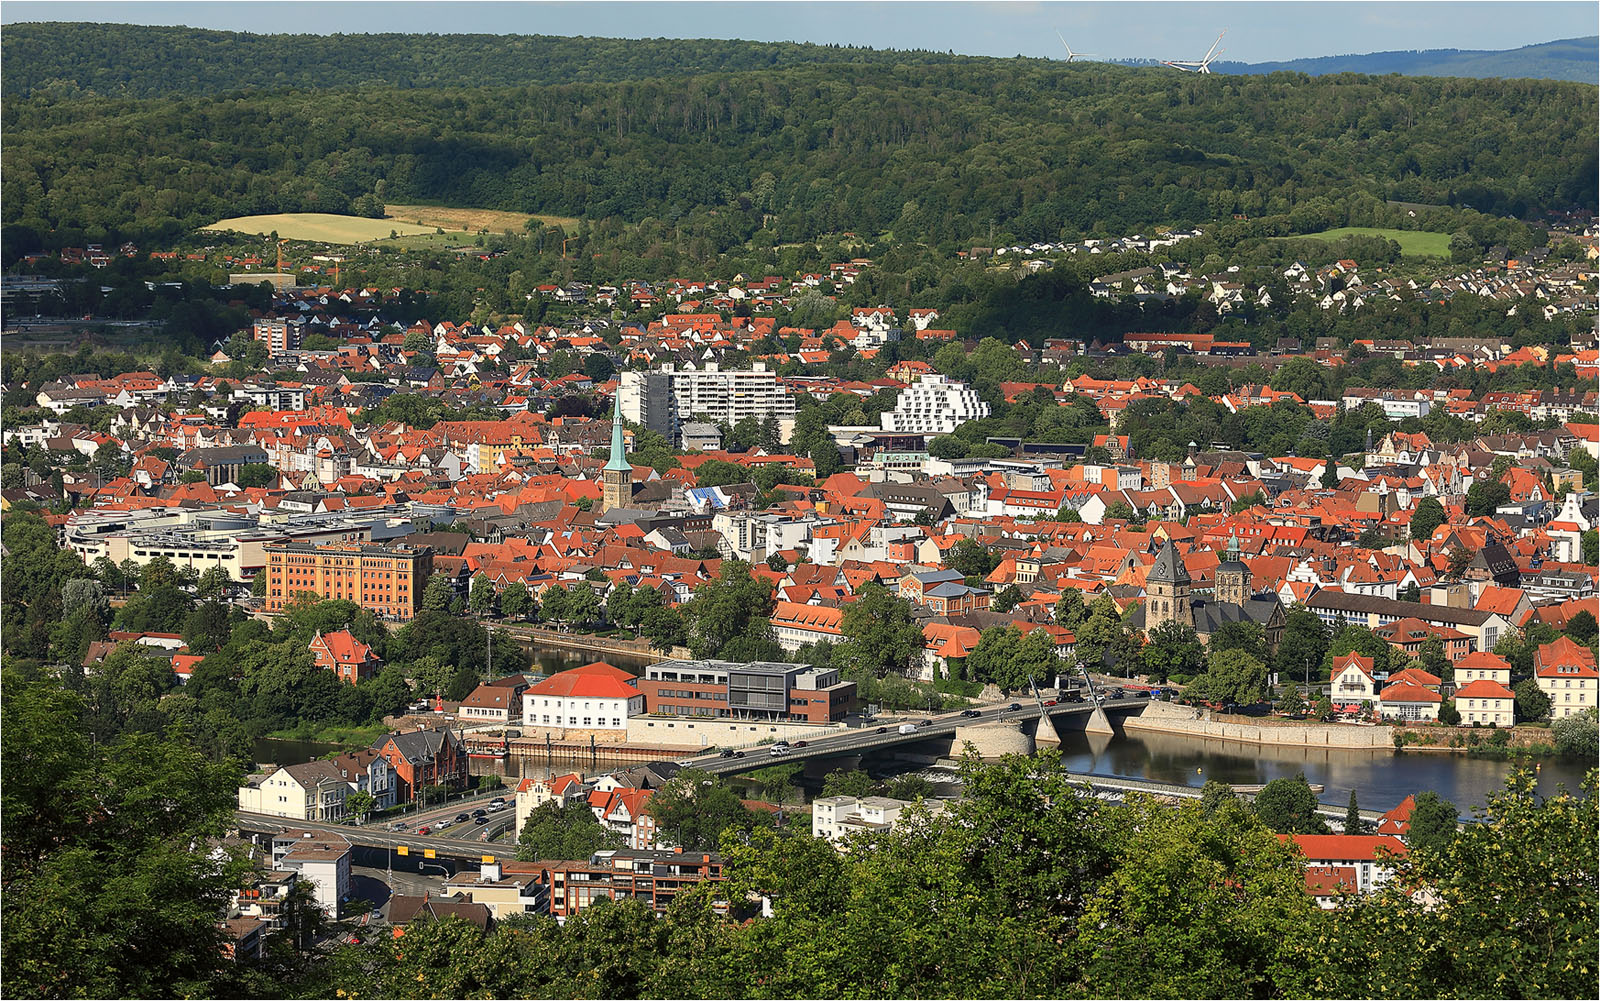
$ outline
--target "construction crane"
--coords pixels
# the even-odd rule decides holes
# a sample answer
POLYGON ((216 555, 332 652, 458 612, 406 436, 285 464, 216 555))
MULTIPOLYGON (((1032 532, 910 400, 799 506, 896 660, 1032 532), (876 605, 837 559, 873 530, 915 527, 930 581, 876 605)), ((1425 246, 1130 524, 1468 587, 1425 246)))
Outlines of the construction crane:
POLYGON ((1191 60, 1163 61, 1164 65, 1187 72, 1195 72, 1210 75, 1211 71, 1209 67, 1216 57, 1224 51, 1218 48, 1227 29, 1223 29, 1211 48, 1201 60, 1191 60))
POLYGON ((288 241, 281 239, 277 241, 277 274, 285 274, 285 258, 283 248, 288 241))

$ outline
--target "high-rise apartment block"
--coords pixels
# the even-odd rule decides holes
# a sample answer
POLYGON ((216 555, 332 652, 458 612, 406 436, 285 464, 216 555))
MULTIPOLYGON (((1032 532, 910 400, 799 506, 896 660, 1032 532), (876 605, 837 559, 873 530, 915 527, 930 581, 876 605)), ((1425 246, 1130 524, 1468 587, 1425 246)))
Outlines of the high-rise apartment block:
POLYGON ((271 353, 280 353, 298 349, 303 341, 305 321, 295 318, 262 318, 254 320, 253 331, 253 339, 265 343, 271 353))
POLYGON ((794 396, 775 374, 758 362, 752 370, 721 370, 716 363, 707 363, 704 368, 679 370, 669 363, 656 372, 623 372, 619 392, 622 414, 626 419, 663 434, 674 437, 681 423, 698 416, 733 426, 748 416, 764 422, 770 417, 781 421, 795 417, 794 396))

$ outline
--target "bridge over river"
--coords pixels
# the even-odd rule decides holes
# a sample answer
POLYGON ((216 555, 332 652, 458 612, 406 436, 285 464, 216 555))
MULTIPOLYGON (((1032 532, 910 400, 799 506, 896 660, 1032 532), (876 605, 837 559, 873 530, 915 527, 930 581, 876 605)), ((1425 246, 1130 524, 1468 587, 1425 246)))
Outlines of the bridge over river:
POLYGON ((912 732, 902 734, 899 723, 837 732, 808 740, 804 746, 793 745, 787 754, 773 755, 769 747, 760 746, 744 750, 744 757, 722 757, 715 754, 675 760, 678 765, 691 766, 718 775, 732 775, 759 769, 780 761, 804 762, 844 755, 862 756, 886 750, 934 746, 940 749, 939 757, 960 754, 961 748, 955 745, 956 731, 986 724, 1014 722, 1040 742, 1048 742, 1054 731, 1081 730, 1095 726, 1096 710, 1103 710, 1097 725, 1110 727, 1110 720, 1137 714, 1150 702, 1145 698, 1104 699, 1098 706, 1093 702, 1064 702, 1043 706, 1036 700, 983 710, 971 718, 952 713, 928 718, 912 732))

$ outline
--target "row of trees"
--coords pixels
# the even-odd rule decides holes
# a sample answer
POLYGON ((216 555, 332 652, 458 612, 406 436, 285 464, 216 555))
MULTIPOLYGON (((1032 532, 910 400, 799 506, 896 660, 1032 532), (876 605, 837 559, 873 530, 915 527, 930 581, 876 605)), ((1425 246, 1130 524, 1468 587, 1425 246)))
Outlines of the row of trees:
POLYGON ((937 817, 912 815, 889 832, 862 837, 843 855, 821 840, 732 826, 721 841, 729 882, 681 893, 663 920, 638 903, 601 903, 559 926, 547 919, 513 919, 486 937, 454 921, 416 925, 403 940, 347 949, 308 978, 322 992, 360 995, 723 996, 1238 996, 1502 993, 1507 982, 1529 995, 1573 994, 1589 989, 1596 941, 1594 854, 1597 811, 1593 782, 1579 794, 1535 795, 1531 774, 1517 773, 1490 799, 1481 822, 1457 831, 1450 804, 1419 796, 1411 848, 1383 890, 1319 910, 1304 889, 1304 859, 1275 833, 1300 830, 1303 781, 1286 780, 1247 809, 1224 787, 1207 788, 1205 799, 1174 808, 1137 797, 1113 806, 1066 784, 1056 755, 963 765, 964 798, 937 817), (744 902, 765 898, 773 914, 745 922, 744 902), (734 921, 715 914, 713 898, 733 902, 734 921), (1539 885, 1540 894, 1504 893, 1512 886, 1539 885))

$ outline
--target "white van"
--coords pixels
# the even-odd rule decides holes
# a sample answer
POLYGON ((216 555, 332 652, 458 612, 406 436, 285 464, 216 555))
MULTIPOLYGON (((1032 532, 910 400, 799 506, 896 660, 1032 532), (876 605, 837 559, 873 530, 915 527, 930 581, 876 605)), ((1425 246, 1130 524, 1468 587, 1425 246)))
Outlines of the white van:
POLYGON ((903 734, 911 734, 917 732, 918 726, 912 723, 903 723, 898 728, 898 733, 903 734))

